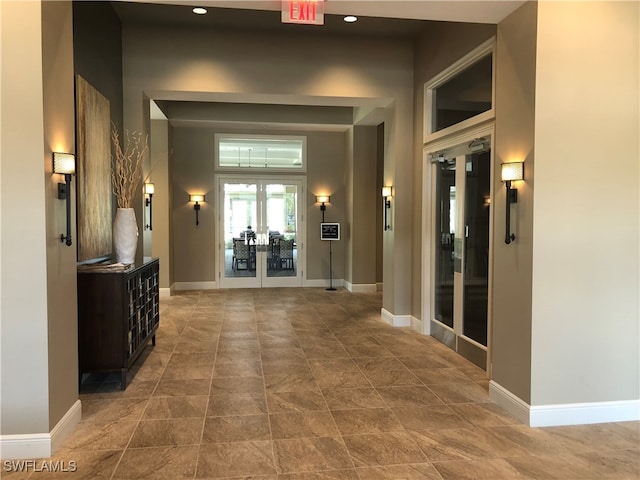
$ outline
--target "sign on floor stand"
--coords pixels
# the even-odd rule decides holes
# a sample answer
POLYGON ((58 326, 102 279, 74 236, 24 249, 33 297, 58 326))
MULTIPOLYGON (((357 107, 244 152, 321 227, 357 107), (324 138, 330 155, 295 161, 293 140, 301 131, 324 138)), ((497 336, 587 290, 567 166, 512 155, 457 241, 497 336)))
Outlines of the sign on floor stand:
POLYGON ((340 240, 340 223, 335 223, 321 222, 321 240, 329 241, 330 265, 330 286, 326 290, 330 291, 334 291, 337 289, 332 286, 332 242, 340 240))

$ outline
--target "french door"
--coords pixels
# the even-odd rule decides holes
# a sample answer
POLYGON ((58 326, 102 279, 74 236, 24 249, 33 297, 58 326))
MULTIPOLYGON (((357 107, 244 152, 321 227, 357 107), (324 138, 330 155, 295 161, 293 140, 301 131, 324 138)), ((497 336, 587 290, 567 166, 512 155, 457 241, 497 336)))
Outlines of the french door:
POLYGON ((491 195, 491 153, 488 140, 471 151, 466 143, 452 147, 440 155, 432 155, 434 237, 432 241, 433 249, 433 277, 431 334, 482 368, 486 368, 488 343, 489 302, 491 195))
POLYGON ((222 176, 218 176, 219 219, 218 238, 219 252, 218 259, 220 287, 227 288, 301 287, 304 261, 304 236, 302 207, 304 180, 298 177, 266 177, 222 176))

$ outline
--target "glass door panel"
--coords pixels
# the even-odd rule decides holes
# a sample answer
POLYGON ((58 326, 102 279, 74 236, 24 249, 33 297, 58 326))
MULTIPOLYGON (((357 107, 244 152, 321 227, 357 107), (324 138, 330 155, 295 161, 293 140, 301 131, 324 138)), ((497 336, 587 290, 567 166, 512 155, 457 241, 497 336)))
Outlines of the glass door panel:
POLYGON ((456 230, 456 185, 455 178, 456 168, 455 159, 445 161, 436 165, 437 176, 436 185, 436 219, 437 237, 435 241, 436 250, 435 273, 435 290, 434 305, 435 319, 452 328, 453 328, 454 286, 454 242, 456 230))
POLYGON ((247 183, 239 181, 226 181, 221 183, 221 187, 223 194, 223 202, 222 223, 224 258, 224 278, 233 281, 244 279, 242 284, 248 286, 258 286, 257 279, 255 252, 256 248, 254 227, 257 221, 258 187, 257 182, 247 183), (246 279, 250 279, 248 284, 246 279))
POLYGON ((268 240, 265 260, 266 264, 265 269, 267 278, 298 277, 297 238, 299 184, 270 183, 265 185, 266 205, 265 215, 267 228, 268 240))
POLYGON ((466 165, 465 198, 465 222, 466 236, 465 240, 464 303, 463 335, 487 347, 487 330, 489 258, 490 160, 490 152, 484 152, 477 154, 467 155, 466 165))

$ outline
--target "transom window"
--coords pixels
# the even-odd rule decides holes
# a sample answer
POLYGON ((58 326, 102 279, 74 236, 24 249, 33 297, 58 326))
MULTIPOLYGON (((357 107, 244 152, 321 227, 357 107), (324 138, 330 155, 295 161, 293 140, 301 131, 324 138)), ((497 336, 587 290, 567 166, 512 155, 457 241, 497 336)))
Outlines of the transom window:
POLYGON ((492 106, 492 65, 493 55, 490 53, 458 73, 444 83, 434 89, 435 105, 435 120, 434 131, 438 131, 473 117, 484 112, 491 110, 492 106))
POLYGON ((425 144, 431 142, 494 118, 494 78, 493 73, 495 38, 491 38, 447 68, 424 85, 424 123, 423 140, 425 144))
POLYGON ((221 169, 229 169, 236 170, 240 169, 267 170, 291 170, 302 171, 306 170, 306 137, 302 136, 245 135, 239 134, 231 135, 223 134, 215 134, 217 160, 216 166, 221 169))

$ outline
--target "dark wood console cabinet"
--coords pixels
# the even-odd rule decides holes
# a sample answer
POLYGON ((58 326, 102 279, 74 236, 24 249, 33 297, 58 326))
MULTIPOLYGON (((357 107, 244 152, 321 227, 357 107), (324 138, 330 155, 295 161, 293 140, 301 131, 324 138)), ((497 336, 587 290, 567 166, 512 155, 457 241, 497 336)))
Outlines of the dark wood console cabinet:
POLYGON ((77 278, 78 298, 78 339, 80 379, 83 373, 114 371, 121 371, 121 389, 126 388, 128 370, 144 349, 150 339, 155 346, 155 334, 159 324, 159 259, 154 259, 137 266, 132 266, 123 271, 107 271, 98 267, 78 270, 77 278))

